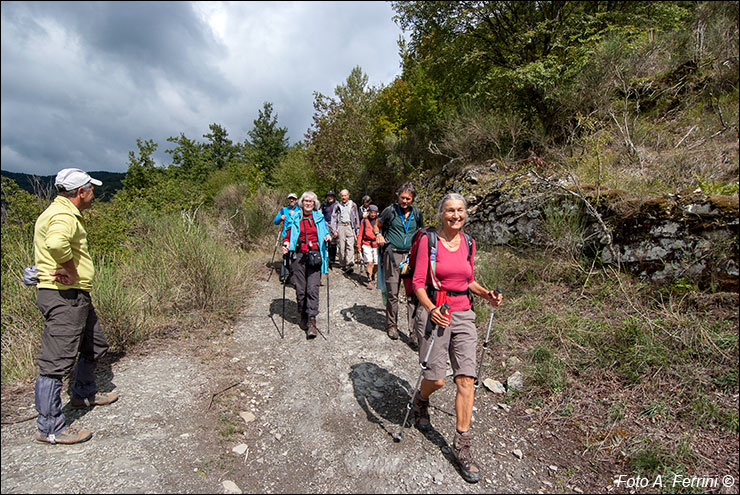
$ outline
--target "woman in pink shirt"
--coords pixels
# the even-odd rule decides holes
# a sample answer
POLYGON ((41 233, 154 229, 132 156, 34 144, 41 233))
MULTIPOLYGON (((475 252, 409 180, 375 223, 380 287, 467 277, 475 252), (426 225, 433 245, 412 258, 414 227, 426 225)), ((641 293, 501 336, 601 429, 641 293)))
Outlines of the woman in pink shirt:
POLYGON ((494 306, 498 306, 502 299, 502 294, 489 291, 474 280, 473 262, 475 253, 475 241, 471 242, 471 251, 468 257, 468 244, 461 231, 466 220, 466 202, 460 194, 450 193, 442 198, 438 211, 441 226, 438 230, 436 261, 434 271, 430 270, 428 239, 426 235, 420 238, 412 282, 412 287, 418 303, 414 318, 414 330, 418 337, 420 363, 426 354, 432 339, 431 327, 438 325, 442 333, 437 335, 423 375, 420 389, 413 401, 416 426, 420 431, 429 431, 431 427, 428 409, 430 395, 444 385, 447 357, 449 356, 457 389, 455 402, 456 420, 456 432, 453 449, 464 479, 474 484, 480 477, 479 469, 473 460, 470 448, 471 437, 468 431, 472 416, 476 367, 477 330, 475 324, 475 314, 472 308, 472 294, 479 296, 494 306), (440 308, 446 302, 450 307, 450 312, 443 316, 440 308), (435 300, 430 299, 429 293, 433 293, 435 300))

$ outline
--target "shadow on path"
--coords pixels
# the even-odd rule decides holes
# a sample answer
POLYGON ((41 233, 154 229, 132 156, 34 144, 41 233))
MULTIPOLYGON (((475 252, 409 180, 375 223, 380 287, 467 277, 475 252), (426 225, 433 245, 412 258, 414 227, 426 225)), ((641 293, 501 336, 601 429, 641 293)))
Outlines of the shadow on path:
MULTIPOLYGON (((95 370, 97 388, 99 392, 110 392, 117 388, 113 381, 114 377, 113 364, 117 362, 125 356, 126 352, 113 353, 109 352, 97 362, 95 370)), ((65 392, 67 397, 66 404, 63 405, 62 410, 65 416, 66 424, 70 425, 75 421, 83 417, 97 406, 93 406, 80 409, 72 408, 70 402, 71 397, 70 388, 73 383, 74 367, 69 376, 68 385, 65 392)))
MULTIPOLYGON (((413 385, 374 363, 362 362, 352 366, 349 376, 352 381, 355 398, 366 414, 368 420, 379 425, 393 439, 401 428, 411 397, 413 385)), ((438 447, 441 453, 459 473, 459 468, 451 448, 441 433, 433 427, 429 432, 420 432, 429 441, 438 447)), ((413 412, 410 412, 407 424, 414 424, 413 412)), ((449 412, 435 408, 450 416, 449 412)), ((404 434, 408 431, 404 428, 404 434)))
POLYGON ((340 311, 345 321, 355 321, 363 325, 385 332, 385 309, 381 308, 354 303, 351 307, 345 308, 340 311))

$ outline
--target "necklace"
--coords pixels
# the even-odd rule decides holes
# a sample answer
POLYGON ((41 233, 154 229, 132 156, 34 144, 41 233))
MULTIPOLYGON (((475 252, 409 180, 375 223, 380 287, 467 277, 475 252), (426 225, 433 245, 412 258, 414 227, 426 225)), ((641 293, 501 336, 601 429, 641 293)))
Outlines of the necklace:
POLYGON ((451 235, 444 230, 439 231, 439 237, 448 249, 454 250, 459 244, 459 234, 460 233, 456 232, 451 235))

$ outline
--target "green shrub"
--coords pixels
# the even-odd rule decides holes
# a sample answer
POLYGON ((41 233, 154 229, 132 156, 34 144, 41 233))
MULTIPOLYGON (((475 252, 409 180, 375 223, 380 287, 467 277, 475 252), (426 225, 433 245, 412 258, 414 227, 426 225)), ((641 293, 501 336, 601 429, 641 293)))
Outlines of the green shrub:
POLYGON ((120 260, 114 257, 110 259, 103 258, 96 260, 95 286, 92 295, 96 311, 107 340, 113 351, 122 351, 127 349, 151 335, 152 329, 149 311, 141 303, 141 292, 140 288, 130 283, 124 283, 121 276, 125 269, 120 260))
MULTIPOLYGON (((264 239, 273 239, 279 228, 273 224, 273 220, 278 211, 284 206, 284 199, 286 195, 280 192, 271 190, 261 189, 254 195, 244 200, 243 205, 243 214, 237 219, 243 226, 247 243, 252 247, 264 239)), ((295 192, 300 196, 302 192, 295 192)))
POLYGON ((222 314, 233 314, 241 304, 246 277, 244 264, 236 248, 223 242, 203 225, 195 221, 189 221, 173 215, 156 220, 155 228, 157 235, 147 239, 147 245, 133 262, 148 271, 139 273, 142 285, 160 291, 154 300, 169 301, 180 311, 198 310, 222 314))
POLYGON ((1 376, 3 384, 15 380, 33 376, 36 372, 35 360, 37 356, 44 322, 42 316, 35 303, 37 289, 25 286, 22 281, 22 271, 27 266, 33 264, 33 255, 32 244, 17 231, 13 235, 3 227, 2 249, 3 257, 1 284, 2 288, 1 334, 2 342, 1 376))

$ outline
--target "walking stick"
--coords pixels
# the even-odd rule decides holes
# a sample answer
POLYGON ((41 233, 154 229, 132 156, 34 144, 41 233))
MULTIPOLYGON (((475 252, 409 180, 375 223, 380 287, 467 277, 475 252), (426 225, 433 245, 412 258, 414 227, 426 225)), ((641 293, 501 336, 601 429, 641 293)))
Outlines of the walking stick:
POLYGON ((272 257, 270 263, 270 273, 268 276, 268 282, 273 272, 273 266, 274 260, 282 233, 282 229, 278 232, 278 236, 276 240, 275 246, 272 257))
POLYGON ((329 275, 328 270, 326 274, 327 278, 327 285, 326 283, 327 289, 327 334, 330 334, 330 307, 329 296, 330 292, 329 287, 329 275))
MULTIPOLYGON (((407 412, 398 432, 393 438, 394 442, 401 442, 403 432, 416 394, 422 381, 423 373, 427 368, 428 360, 435 342, 436 337, 440 327, 436 324, 432 333, 432 338, 428 349, 424 359, 421 364, 421 370, 417 380, 416 385, 407 406, 407 412)), ((451 307, 446 303, 441 306, 441 313, 445 316, 451 307)))
MULTIPOLYGON (((492 323, 494 315, 495 308, 493 306, 491 309, 491 314, 489 319, 489 323, 485 341, 482 346, 481 355, 479 360, 479 364, 477 372, 474 383, 474 387, 477 388, 479 387, 479 379, 483 362, 484 355, 488 345, 492 323)), ((501 295, 502 291, 497 288, 494 292, 501 295)))
MULTIPOLYGON (((285 293, 288 276, 286 275, 284 279, 283 280, 283 291, 282 314, 282 325, 281 338, 285 339, 284 338, 285 333, 284 329, 285 319, 285 303, 286 305, 285 293)), ((286 263, 286 259, 287 258, 283 257, 283 265, 287 264, 286 263)))

